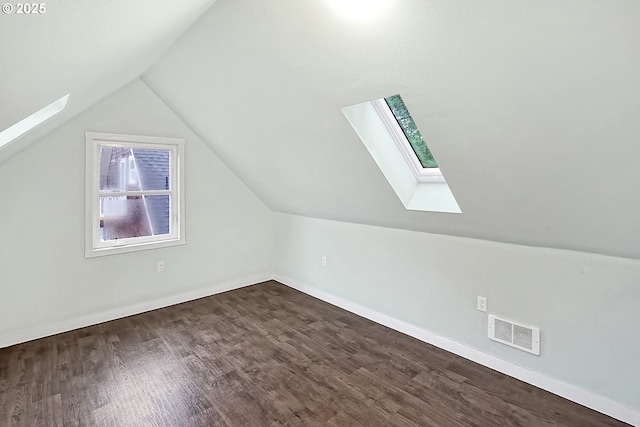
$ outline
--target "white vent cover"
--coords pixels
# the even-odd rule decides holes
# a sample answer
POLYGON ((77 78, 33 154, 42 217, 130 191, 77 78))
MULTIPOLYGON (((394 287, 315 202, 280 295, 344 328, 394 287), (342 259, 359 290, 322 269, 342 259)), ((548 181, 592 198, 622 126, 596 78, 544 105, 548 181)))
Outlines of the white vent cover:
POLYGON ((539 329, 514 323, 497 317, 493 315, 489 315, 488 334, 489 338, 502 343, 522 350, 536 355, 540 355, 540 333, 539 329))

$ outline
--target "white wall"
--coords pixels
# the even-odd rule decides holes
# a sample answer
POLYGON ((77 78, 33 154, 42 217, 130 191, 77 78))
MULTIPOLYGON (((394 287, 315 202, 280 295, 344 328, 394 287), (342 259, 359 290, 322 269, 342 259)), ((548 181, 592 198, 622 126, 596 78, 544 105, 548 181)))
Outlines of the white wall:
POLYGON ((51 325, 74 325, 71 320, 106 312, 185 294, 210 293, 219 286, 250 284, 269 277, 273 235, 272 212, 140 79, 131 83, 49 134, 26 150, 2 164, 0 168, 0 240, 0 343, 9 336, 29 337, 29 332, 51 325), (85 131, 94 131, 186 138, 186 245, 176 247, 88 259, 84 259, 84 179, 85 131), (156 272, 157 260, 164 260, 167 268, 163 273, 156 272))
POLYGON ((640 289, 640 261, 575 252, 513 245, 463 238, 279 214, 275 214, 276 234, 274 269, 276 276, 366 308, 560 381, 565 382, 640 411, 640 367, 637 362, 640 351, 638 336, 640 289), (476 295, 488 297, 488 312, 514 321, 541 328, 541 356, 535 356, 489 340, 487 336, 487 314, 476 310, 476 295), (327 267, 321 267, 322 255, 327 256, 327 267))

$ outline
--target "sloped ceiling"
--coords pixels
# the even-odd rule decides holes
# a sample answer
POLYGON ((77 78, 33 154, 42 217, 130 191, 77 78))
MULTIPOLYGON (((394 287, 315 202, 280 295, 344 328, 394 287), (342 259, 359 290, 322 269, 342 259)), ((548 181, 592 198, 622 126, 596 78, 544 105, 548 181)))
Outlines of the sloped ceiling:
POLYGON ((43 3, 46 8, 43 14, 17 14, 17 2, 7 2, 14 6, 12 13, 0 13, 0 131, 5 129, 66 94, 71 94, 66 110, 37 129, 0 150, 0 162, 20 151, 49 131, 121 87, 147 70, 215 0, 191 0, 185 3, 172 0, 110 0, 106 1, 58 0, 43 3))
POLYGON ((178 2, 170 0, 104 1, 58 0, 41 16, 0 16, 0 130, 70 91, 70 106, 57 119, 0 151, 0 162, 51 129, 147 70, 142 79, 275 211, 308 216, 529 245, 570 249, 640 259, 640 169, 637 165, 640 154, 640 3, 635 0, 445 1, 406 0, 390 2, 389 10, 375 21, 355 23, 335 14, 323 0, 218 0, 158 62, 154 62, 213 0, 178 2), (463 211, 462 215, 406 211, 340 111, 341 107, 397 93, 402 95, 438 161, 463 211))
POLYGON ((587 0, 499 1, 396 1, 378 21, 356 24, 334 14, 322 1, 283 1, 219 0, 143 78, 275 211, 308 216, 516 243, 640 258, 640 166, 640 43, 640 2, 587 0), (406 211, 341 113, 341 107, 397 93, 402 95, 438 161, 463 211, 461 215, 406 211))

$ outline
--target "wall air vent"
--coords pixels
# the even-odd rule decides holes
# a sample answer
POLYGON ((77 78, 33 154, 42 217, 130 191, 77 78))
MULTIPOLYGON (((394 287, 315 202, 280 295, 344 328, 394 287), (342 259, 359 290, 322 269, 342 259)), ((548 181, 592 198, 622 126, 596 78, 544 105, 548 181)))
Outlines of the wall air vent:
POLYGON ((519 349, 536 355, 540 355, 540 333, 539 329, 514 323, 489 314, 488 333, 489 338, 502 343, 519 349))

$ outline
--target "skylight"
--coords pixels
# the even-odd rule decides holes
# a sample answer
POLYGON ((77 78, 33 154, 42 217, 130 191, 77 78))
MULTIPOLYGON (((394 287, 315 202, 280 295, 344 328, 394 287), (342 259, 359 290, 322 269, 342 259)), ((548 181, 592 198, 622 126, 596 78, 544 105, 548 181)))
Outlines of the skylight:
POLYGON ((462 213, 460 208, 449 186, 446 182, 434 157, 425 142, 400 95, 395 95, 341 108, 344 114, 396 194, 406 209, 411 210, 450 213, 462 213))
POLYGON ((371 102, 393 139, 412 171, 416 179, 420 182, 446 182, 433 155, 429 149, 422 135, 413 119, 400 95, 394 95, 389 97, 378 99, 371 102))
POLYGON ((409 112, 400 95, 398 94, 390 97, 384 98, 387 104, 406 137, 411 147, 421 164, 423 168, 437 168, 438 166, 435 160, 409 112))
POLYGON ((63 110, 66 106, 70 94, 67 94, 52 103, 39 110, 27 117, 11 126, 0 133, 0 148, 34 128, 63 110))

